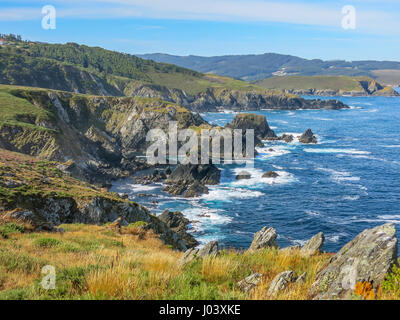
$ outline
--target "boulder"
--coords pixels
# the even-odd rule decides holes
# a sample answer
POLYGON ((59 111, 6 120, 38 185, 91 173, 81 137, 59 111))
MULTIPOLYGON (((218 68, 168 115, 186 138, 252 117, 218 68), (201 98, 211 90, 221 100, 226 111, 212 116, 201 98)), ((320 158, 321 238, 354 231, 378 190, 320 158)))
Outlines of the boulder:
POLYGON ((398 242, 396 235, 396 230, 394 224, 385 224, 385 225, 370 229, 365 230, 361 233, 353 240, 345 245, 335 256, 333 256, 317 275, 316 279, 309 292, 310 298, 323 300, 328 299, 350 299, 358 282, 368 282, 372 284, 375 291, 380 285, 390 271, 397 260, 398 242))
POLYGON ((236 176, 236 180, 240 180, 251 179, 251 174, 248 172, 246 171, 243 171, 239 172, 236 176))
POLYGON ((182 257, 178 260, 178 264, 182 266, 193 261, 194 260, 198 258, 201 259, 208 256, 214 257, 218 255, 219 253, 219 246, 217 241, 212 241, 207 244, 202 248, 200 249, 196 248, 192 248, 186 251, 182 257))
POLYGON ((259 273, 255 273, 238 282, 238 286, 240 290, 246 293, 250 292, 253 289, 261 282, 263 275, 259 273))
POLYGON ((315 255, 320 253, 325 240, 324 234, 321 232, 311 238, 300 250, 301 255, 310 256, 315 255))
POLYGON ((273 171, 269 171, 265 173, 264 173, 262 177, 265 178, 275 178, 279 177, 279 174, 273 171))
POLYGON ((307 129, 299 138, 299 140, 301 143, 308 144, 316 144, 317 142, 317 140, 311 129, 307 129))
POLYGON ((296 280, 295 276, 293 271, 286 271, 277 275, 272 281, 269 287, 267 294, 269 296, 275 295, 284 290, 288 285, 296 280))
POLYGON ((212 256, 214 257, 218 255, 219 253, 219 245, 217 241, 211 241, 202 248, 200 249, 198 253, 198 257, 203 258, 207 256, 212 256))
POLYGON ((253 251, 265 248, 274 247, 278 247, 278 246, 276 241, 277 237, 276 229, 272 228, 265 227, 256 233, 249 249, 251 251, 253 251))

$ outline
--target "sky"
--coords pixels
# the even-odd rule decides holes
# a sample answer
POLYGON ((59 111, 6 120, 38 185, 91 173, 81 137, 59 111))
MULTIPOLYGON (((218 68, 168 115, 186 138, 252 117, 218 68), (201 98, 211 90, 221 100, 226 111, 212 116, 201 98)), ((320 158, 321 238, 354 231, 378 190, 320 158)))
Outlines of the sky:
POLYGON ((155 53, 165 53, 177 55, 191 55, 212 56, 232 54, 259 54, 270 52, 293 55, 311 59, 317 58, 327 60, 341 59, 346 60, 389 60, 400 61, 400 0, 303 0, 299 1, 289 0, 278 1, 260 0, 73 0, 66 1, 55 0, 0 0, 0 33, 20 34, 24 39, 54 43, 74 42, 132 54, 155 53), (45 5, 53 6, 56 12, 55 29, 45 29, 42 25, 42 19, 48 26, 50 21, 42 11, 45 5), (351 11, 343 11, 344 7, 350 7, 351 11))

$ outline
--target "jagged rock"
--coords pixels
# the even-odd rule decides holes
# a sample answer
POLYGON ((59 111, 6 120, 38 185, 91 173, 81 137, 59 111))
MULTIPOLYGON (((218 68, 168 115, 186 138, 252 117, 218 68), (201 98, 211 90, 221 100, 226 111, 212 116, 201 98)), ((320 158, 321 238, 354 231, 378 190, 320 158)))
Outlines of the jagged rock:
POLYGON ((192 248, 188 250, 184 252, 184 254, 178 261, 178 265, 180 265, 182 266, 195 260, 199 251, 200 250, 196 248, 192 248))
POLYGON ((276 240, 277 238, 277 234, 275 229, 273 228, 264 227, 259 231, 255 234, 253 241, 249 249, 251 251, 253 251, 265 248, 274 247, 278 247, 276 240))
POLYGON ((176 184, 168 185, 163 188, 163 191, 167 192, 172 195, 178 196, 183 194, 187 189, 188 188, 188 184, 186 183, 182 183, 180 184, 176 184))
POLYGON ((236 180, 242 180, 251 179, 251 174, 249 172, 245 171, 243 171, 239 172, 236 176, 236 180))
POLYGON ((177 184, 181 183, 183 181, 190 183, 199 182, 206 185, 214 185, 220 182, 221 171, 215 166, 211 164, 205 165, 200 165, 186 164, 188 165, 179 164, 172 172, 166 181, 166 183, 177 184))
POLYGON ((209 188, 204 185, 196 181, 191 185, 189 187, 185 193, 184 192, 184 197, 187 198, 198 197, 204 194, 208 194, 209 192, 209 188))
POLYGON ((316 144, 317 142, 317 140, 311 129, 307 129, 299 138, 299 140, 301 143, 308 144, 316 144))
POLYGON ((270 296, 274 295, 285 289, 290 283, 295 281, 295 276, 293 271, 286 271, 277 275, 272 281, 270 285, 268 290, 267 295, 270 296))
POLYGON ((265 173, 264 173, 262 177, 265 178, 275 178, 279 177, 279 174, 273 171, 269 171, 265 173))
POLYGON ((288 143, 293 142, 294 138, 294 136, 292 135, 287 134, 283 134, 279 139, 283 141, 288 143))
POLYGON ((208 243, 207 243, 204 247, 200 249, 198 253, 198 257, 205 258, 203 257, 210 256, 214 257, 217 256, 219 253, 219 245, 217 241, 212 241, 208 243))
POLYGON ((394 224, 386 224, 372 229, 368 229, 359 234, 355 239, 348 243, 334 256, 333 256, 317 275, 316 279, 309 292, 310 298, 323 300, 328 299, 346 299, 350 298, 355 288, 356 283, 367 281, 371 283, 376 291, 397 260, 398 242, 396 235, 396 230, 394 224))
POLYGON ((219 253, 219 246, 217 241, 212 241, 207 244, 202 248, 200 249, 196 248, 192 248, 186 251, 183 256, 179 259, 178 264, 180 265, 184 265, 198 258, 200 259, 208 256, 213 257, 217 256, 219 253))
POLYGON ((46 220, 38 214, 36 214, 32 211, 30 210, 26 210, 16 209, 9 213, 9 215, 11 218, 31 224, 34 229, 38 231, 54 231, 56 226, 52 223, 46 220))
POLYGON ((261 282, 263 275, 259 273, 255 273, 238 282, 238 286, 240 290, 247 293, 251 291, 253 289, 261 282))
POLYGON ((310 256, 315 255, 320 253, 325 240, 324 234, 321 232, 311 238, 300 250, 300 253, 303 255, 310 256))
POLYGON ((187 248, 193 248, 199 244, 197 240, 193 236, 187 232, 188 230, 188 225, 190 221, 184 217, 184 215, 180 212, 172 212, 166 209, 161 215, 157 217, 162 221, 173 231, 179 235, 179 236, 185 244, 187 248))
POLYGON ((297 278, 295 281, 297 284, 304 283, 306 281, 307 273, 308 272, 305 272, 298 277, 297 278))
POLYGON ((244 131, 249 129, 253 129, 255 137, 260 140, 273 140, 277 138, 275 132, 268 126, 267 120, 265 116, 261 115, 247 113, 243 114, 236 115, 232 122, 226 125, 227 128, 236 129, 240 129, 244 131))

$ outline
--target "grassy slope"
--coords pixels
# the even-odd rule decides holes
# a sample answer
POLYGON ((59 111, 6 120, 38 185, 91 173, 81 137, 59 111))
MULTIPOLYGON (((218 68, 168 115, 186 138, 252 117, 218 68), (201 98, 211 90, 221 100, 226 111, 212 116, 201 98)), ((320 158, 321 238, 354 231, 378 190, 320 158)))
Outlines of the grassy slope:
POLYGON ((358 77, 336 76, 314 76, 310 77, 302 76, 285 76, 283 77, 275 77, 267 79, 257 82, 257 85, 267 89, 291 89, 304 90, 308 89, 327 90, 359 91, 363 91, 363 89, 359 82, 362 81, 370 81, 374 79, 366 77, 358 77))
MULTIPOLYGON (((319 269, 328 261, 329 255, 323 254, 309 258, 300 255, 298 251, 287 252, 273 249, 261 250, 255 253, 246 252, 224 251, 217 257, 198 260, 182 267, 177 261, 183 254, 163 245, 152 232, 143 230, 139 223, 124 227, 119 231, 112 226, 62 225, 66 232, 62 234, 56 233, 40 233, 32 232, 28 225, 0 218, 0 230, 7 238, 0 237, 0 299, 157 299, 182 299, 186 300, 223 299, 249 299, 262 300, 266 299, 299 300, 307 299, 307 293, 311 286, 319 269), (302 283, 293 283, 285 290, 277 295, 268 297, 266 293, 270 283, 278 273, 292 269, 297 275, 307 272, 306 282, 302 283), (250 294, 242 293, 236 283, 255 271, 264 275, 262 282, 250 294), (56 267, 56 290, 43 290, 41 286, 42 275, 41 270, 46 264, 56 267)), ((400 299, 399 283, 400 274, 398 269, 378 292, 377 299, 400 299)))
POLYGON ((204 91, 208 88, 222 88, 240 90, 265 92, 263 89, 245 82, 224 77, 204 75, 198 72, 172 65, 141 59, 135 56, 111 51, 100 48, 74 44, 49 44, 37 43, 33 45, 22 43, 0 47, 0 69, 9 84, 30 85, 25 82, 37 82, 38 77, 30 74, 34 70, 36 75, 45 74, 47 70, 52 70, 51 77, 56 77, 54 82, 43 81, 34 85, 47 88, 54 83, 62 83, 65 72, 65 66, 72 67, 74 71, 69 75, 83 88, 90 91, 91 87, 88 80, 76 79, 80 77, 79 72, 84 71, 97 76, 109 85, 106 89, 112 91, 112 85, 119 84, 121 88, 128 87, 131 83, 138 84, 148 84, 164 86, 173 89, 180 89, 190 94, 197 94, 204 91))
POLYGON ((0 148, 0 200, 3 201, 12 201, 13 197, 20 196, 39 195, 44 196, 48 195, 64 197, 72 197, 78 202, 92 199, 99 196, 113 200, 122 201, 116 193, 108 192, 104 189, 94 186, 71 177, 60 171, 57 167, 59 163, 51 161, 44 161, 37 158, 5 150, 0 148), (1 186, 5 181, 11 181, 19 186, 11 188, 1 186))
POLYGON ((374 70, 372 71, 373 75, 377 78, 377 81, 385 85, 390 85, 399 86, 400 84, 400 70, 374 70))

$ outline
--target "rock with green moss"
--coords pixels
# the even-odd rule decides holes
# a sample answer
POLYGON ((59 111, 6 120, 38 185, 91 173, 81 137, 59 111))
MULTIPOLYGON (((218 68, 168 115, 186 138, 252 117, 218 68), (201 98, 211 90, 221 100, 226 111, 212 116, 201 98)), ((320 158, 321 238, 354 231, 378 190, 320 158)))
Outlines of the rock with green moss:
POLYGON ((372 229, 368 229, 359 234, 355 239, 348 243, 336 254, 327 263, 318 274, 309 292, 310 297, 314 299, 324 300, 350 299, 355 289, 356 284, 360 282, 368 282, 372 284, 375 292, 391 270, 393 266, 397 261, 398 247, 398 241, 396 235, 396 230, 394 224, 386 224, 372 229))

